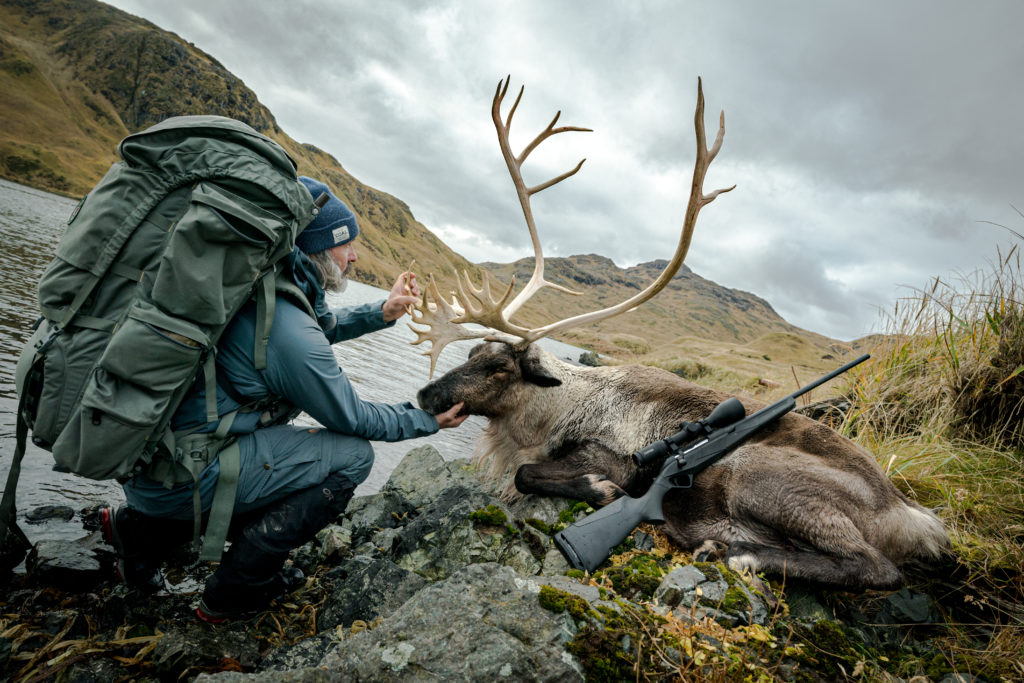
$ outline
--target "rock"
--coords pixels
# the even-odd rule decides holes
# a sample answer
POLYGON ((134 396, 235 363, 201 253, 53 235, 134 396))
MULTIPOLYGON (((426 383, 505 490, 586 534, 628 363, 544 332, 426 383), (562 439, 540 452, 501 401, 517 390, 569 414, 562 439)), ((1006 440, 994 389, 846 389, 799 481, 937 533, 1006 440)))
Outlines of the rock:
POLYGON ((48 521, 58 521, 67 522, 72 520, 75 514, 74 509, 69 506, 57 505, 46 505, 37 507, 27 513, 25 518, 28 523, 38 524, 48 521))
POLYGON ((812 624, 821 620, 834 618, 821 603, 813 592, 795 585, 787 586, 785 597, 791 616, 799 621, 812 624))
POLYGON ((540 570, 546 549, 534 530, 526 528, 520 530, 507 524, 511 512, 493 496, 457 485, 443 491, 431 506, 420 510, 418 516, 400 530, 394 557, 398 565, 431 580, 444 579, 463 567, 476 563, 496 562, 510 566, 521 574, 532 575, 540 570), (500 525, 472 520, 469 515, 492 506, 503 514, 506 522, 500 525), (540 557, 535 556, 533 549, 537 550, 540 557))
POLYGON ((86 590, 108 577, 108 573, 95 553, 91 544, 78 541, 43 540, 33 546, 26 559, 26 570, 39 582, 80 590, 86 590))
MULTIPOLYGON (((336 630, 331 629, 322 632, 316 636, 302 639, 291 645, 286 645, 272 651, 260 666, 260 672, 281 672, 290 673, 310 669, 319 668, 319 662, 323 659, 327 652, 333 648, 340 642, 341 638, 336 630)), ((294 679, 274 678, 271 680, 292 680, 294 679)))
POLYGON ((547 585, 560 591, 575 595, 585 600, 593 607, 606 607, 616 611, 620 611, 619 605, 613 601, 603 599, 599 587, 588 584, 583 584, 576 580, 565 576, 541 576, 536 579, 535 583, 539 585, 547 585))
POLYGON ((541 574, 550 576, 563 574, 572 568, 562 553, 556 548, 551 548, 546 553, 542 562, 541 574))
POLYGON ((394 528, 406 522, 408 515, 415 510, 414 506, 396 489, 354 499, 350 505, 346 515, 350 526, 350 533, 353 544, 357 545, 364 542, 382 528, 394 528))
POLYGON ((654 547, 654 537, 642 531, 636 531, 632 536, 634 543, 634 547, 638 550, 645 552, 652 550, 654 547))
POLYGON ((703 570, 690 564, 673 570, 663 578, 654 595, 660 603, 673 609, 673 613, 682 619, 710 617, 729 629, 738 625, 766 624, 770 613, 766 601, 732 573, 723 574, 718 568, 703 570))
POLYGON ((899 624, 904 623, 912 623, 919 624, 937 621, 938 614, 931 598, 925 594, 913 592, 906 588, 902 589, 888 596, 876 619, 877 623, 899 624))
POLYGON ((259 643, 248 632, 244 621, 214 626, 195 621, 177 629, 171 630, 164 634, 157 643, 152 655, 154 668, 162 679, 176 680, 186 672, 205 667, 223 668, 225 661, 233 661, 243 668, 253 670, 259 662, 259 643))
POLYGON ((683 567, 674 569, 665 576, 655 592, 655 597, 661 604, 671 607, 677 607, 689 594, 692 602, 692 596, 697 585, 708 580, 701 571, 692 565, 687 565, 683 567))
POLYGON ((409 452, 400 462, 383 488, 382 492, 393 492, 400 496, 413 508, 419 508, 430 504, 441 493, 454 485, 462 485, 468 488, 479 488, 479 484, 468 461, 464 459, 446 462, 433 446, 423 446, 409 452))
POLYGON ((400 567, 390 560, 363 556, 356 557, 328 573, 326 578, 337 583, 336 587, 328 597, 318 616, 317 625, 320 632, 334 629, 340 625, 350 626, 357 620, 371 622, 379 617, 387 617, 417 592, 427 585, 427 581, 416 574, 400 567))
POLYGON ((982 681, 983 680, 969 673, 950 673, 945 675, 936 682, 939 683, 973 683, 982 681))
POLYGON ((223 672, 216 674, 201 674, 194 679, 198 683, 214 681, 218 683, 337 683, 346 679, 335 673, 319 667, 290 671, 277 671, 255 674, 248 674, 233 672, 223 672))
POLYGON ((562 510, 566 509, 570 503, 569 499, 553 497, 546 497, 531 495, 526 495, 510 505, 509 510, 514 517, 525 521, 531 519, 540 520, 550 527, 559 522, 559 516, 562 510))
POLYGON ((319 547, 317 558, 321 564, 328 564, 345 553, 352 546, 351 527, 332 524, 320 531, 316 537, 319 547))
POLYGON ((378 627, 364 631, 342 642, 321 661, 321 666, 347 680, 518 680, 563 681, 584 679, 579 664, 562 646, 572 637, 572 626, 566 614, 556 614, 540 607, 536 594, 527 588, 511 569, 494 564, 476 564, 456 572, 452 576, 421 591, 378 627))
POLYGON ((113 659, 87 659, 69 667, 66 673, 60 679, 72 683, 109 683, 110 681, 127 680, 131 678, 130 672, 125 666, 113 659))

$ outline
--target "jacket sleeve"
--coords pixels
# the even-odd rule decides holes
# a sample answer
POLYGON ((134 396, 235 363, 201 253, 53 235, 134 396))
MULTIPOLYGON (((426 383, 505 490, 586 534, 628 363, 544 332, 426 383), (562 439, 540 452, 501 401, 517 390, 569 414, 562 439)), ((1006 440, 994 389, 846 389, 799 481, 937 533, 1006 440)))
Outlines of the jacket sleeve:
POLYGON ((348 307, 337 308, 332 310, 337 320, 335 327, 325 334, 331 344, 355 338, 367 333, 394 326, 397 321, 385 322, 383 318, 382 308, 384 300, 377 302, 348 307))
POLYGON ((359 398, 349 380, 340 367, 323 332, 307 315, 291 305, 278 306, 267 350, 267 368, 262 372, 269 392, 285 397, 331 431, 378 441, 398 441, 436 433, 440 428, 432 414, 414 407, 411 403, 385 404, 365 401, 359 398))

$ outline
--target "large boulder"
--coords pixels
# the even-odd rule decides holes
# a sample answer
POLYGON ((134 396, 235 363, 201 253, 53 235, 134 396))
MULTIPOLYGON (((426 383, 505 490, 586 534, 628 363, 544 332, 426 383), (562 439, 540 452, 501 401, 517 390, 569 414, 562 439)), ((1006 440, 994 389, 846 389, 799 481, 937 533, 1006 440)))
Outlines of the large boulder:
POLYGON ((582 671, 578 663, 563 647, 574 635, 573 623, 565 614, 557 614, 540 607, 536 593, 510 568, 491 563, 471 565, 419 592, 380 626, 359 633, 341 643, 323 658, 321 666, 350 680, 496 680, 501 679, 549 681, 582 680, 582 671))

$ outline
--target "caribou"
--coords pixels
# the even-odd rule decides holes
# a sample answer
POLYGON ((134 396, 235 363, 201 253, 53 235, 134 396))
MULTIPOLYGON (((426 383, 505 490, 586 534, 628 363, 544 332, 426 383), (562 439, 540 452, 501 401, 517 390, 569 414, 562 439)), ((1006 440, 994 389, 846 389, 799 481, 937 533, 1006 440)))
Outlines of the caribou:
MULTIPOLYGON (((440 295, 433 275, 413 317, 418 343, 430 340, 431 378, 440 349, 456 339, 483 339, 465 363, 424 386, 416 396, 422 408, 436 414, 462 402, 462 411, 489 419, 473 458, 507 501, 528 494, 577 498, 599 507, 625 495, 642 496, 663 464, 636 465, 632 453, 679 430, 680 422, 704 419, 727 395, 687 381, 667 371, 643 365, 580 367, 557 359, 532 342, 559 331, 618 315, 652 298, 667 285, 685 259, 700 209, 731 187, 704 194, 703 180, 724 139, 724 112, 720 115, 718 134, 710 149, 705 142, 703 86, 698 78, 695 124, 697 153, 690 196, 676 252, 659 277, 640 293, 614 306, 528 329, 510 319, 543 286, 570 291, 545 279, 543 257, 530 203, 530 196, 575 174, 584 162, 550 181, 528 188, 520 172, 527 155, 548 137, 564 132, 589 130, 571 126, 555 127, 560 114, 517 156, 511 150, 508 134, 523 88, 504 119, 500 110, 510 79, 501 81, 492 100, 492 120, 527 223, 536 256, 532 279, 513 299, 514 280, 501 294, 494 294, 487 274, 478 288, 466 274, 459 276, 450 302, 440 295)), ((938 516, 901 493, 888 479, 871 453, 823 424, 791 412, 759 432, 695 478, 693 488, 671 492, 664 498, 665 533, 676 545, 703 560, 721 560, 749 577, 764 572, 847 589, 896 589, 904 582, 901 567, 913 560, 938 559, 949 547, 949 536, 938 516)), ((740 397, 748 415, 764 406, 760 401, 740 397)))

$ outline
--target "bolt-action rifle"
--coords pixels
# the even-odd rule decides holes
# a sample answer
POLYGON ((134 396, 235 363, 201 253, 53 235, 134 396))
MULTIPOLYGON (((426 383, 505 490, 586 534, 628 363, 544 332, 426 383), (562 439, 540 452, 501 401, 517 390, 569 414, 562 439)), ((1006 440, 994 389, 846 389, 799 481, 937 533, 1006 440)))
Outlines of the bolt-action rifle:
POLYGON ((757 431, 794 409, 795 399, 868 359, 870 355, 863 355, 755 413, 745 417, 745 409, 738 399, 732 397, 721 403, 705 418, 697 422, 683 422, 679 432, 649 445, 633 454, 632 458, 638 466, 650 464, 664 458, 662 469, 645 495, 639 498, 624 496, 554 535, 556 544, 574 568, 593 572, 642 521, 663 522, 662 501, 668 490, 692 488, 695 475, 722 458, 757 431))

